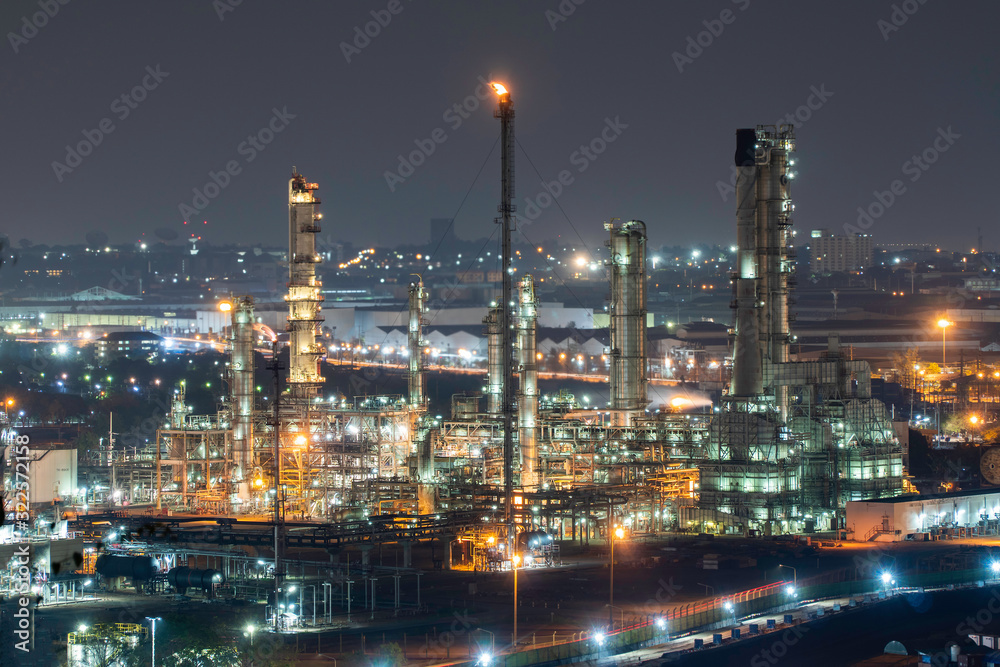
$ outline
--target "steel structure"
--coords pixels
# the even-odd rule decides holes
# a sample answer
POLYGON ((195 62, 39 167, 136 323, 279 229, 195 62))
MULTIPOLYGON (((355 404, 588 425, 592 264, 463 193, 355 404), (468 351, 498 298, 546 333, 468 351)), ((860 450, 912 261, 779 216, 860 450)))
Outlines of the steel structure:
POLYGON ((902 490, 901 453, 882 405, 870 398, 870 370, 866 362, 845 360, 833 340, 825 358, 815 362, 792 362, 789 357, 790 330, 789 293, 793 286, 791 241, 792 205, 789 188, 795 139, 791 125, 738 129, 735 159, 737 171, 737 249, 734 282, 735 336, 732 381, 713 426, 707 459, 701 465, 701 507, 732 515, 745 532, 755 528, 765 533, 839 528, 845 500, 896 495, 902 490))
POLYGON ((320 201, 315 194, 319 184, 309 182, 293 168, 293 175, 289 182, 288 204, 289 208, 288 230, 289 234, 289 280, 286 298, 289 309, 287 329, 289 334, 289 359, 288 382, 293 399, 309 399, 318 395, 324 380, 320 373, 319 363, 325 349, 318 342, 318 329, 321 322, 322 286, 316 275, 316 266, 323 260, 316 247, 316 234, 320 232, 321 214, 316 211, 320 201))
POLYGON ((611 362, 610 379, 612 416, 616 424, 627 425, 644 413, 647 405, 646 350, 646 284, 645 261, 646 227, 642 221, 633 220, 625 223, 607 223, 604 228, 610 231, 610 258, 605 262, 609 268, 611 285, 610 316, 610 354, 611 362))
POLYGON ((538 410, 537 360, 536 330, 537 326, 537 303, 535 297, 533 278, 529 275, 522 278, 519 284, 517 330, 517 346, 519 373, 518 412, 518 441, 521 457, 521 477, 521 487, 534 488, 538 483, 537 471, 538 465, 537 432, 538 410))

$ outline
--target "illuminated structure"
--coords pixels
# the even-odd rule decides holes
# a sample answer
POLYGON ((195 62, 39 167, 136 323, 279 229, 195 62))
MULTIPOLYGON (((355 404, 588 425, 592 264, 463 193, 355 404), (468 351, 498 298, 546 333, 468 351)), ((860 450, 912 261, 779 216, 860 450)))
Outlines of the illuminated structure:
POLYGON ((517 328, 517 347, 519 374, 518 409, 518 441, 521 457, 521 486, 534 489, 538 483, 537 474, 538 460, 537 437, 538 405, 536 327, 537 329, 537 305, 534 289, 534 282, 531 276, 525 276, 519 283, 517 328))
POLYGON ((289 257, 289 280, 286 298, 289 308, 288 325, 290 355, 288 374, 288 382, 293 398, 313 398, 318 394, 324 380, 319 371, 319 361, 324 352, 323 346, 318 343, 319 325, 323 320, 320 313, 322 304, 321 283, 316 276, 316 265, 323 260, 316 247, 316 235, 320 230, 319 220, 323 217, 316 209, 320 201, 314 194, 318 187, 317 183, 310 183, 293 169, 293 176, 289 182, 289 257))
POLYGON ((845 501, 893 496, 902 490, 901 452, 882 404, 870 397, 870 369, 865 361, 850 361, 841 356, 837 340, 832 338, 826 357, 817 361, 790 362, 789 343, 794 340, 789 327, 788 296, 792 284, 791 215, 794 210, 789 191, 795 136, 791 125, 737 130, 737 265, 734 277, 735 339, 732 383, 714 422, 707 460, 701 464, 701 506, 730 516, 729 523, 767 533, 836 528, 840 526, 845 501))
POLYGON ((644 414, 647 405, 646 350, 646 284, 645 261, 646 228, 643 222, 634 220, 621 224, 607 223, 605 227, 611 235, 608 245, 611 255, 608 264, 611 284, 610 323, 610 353, 611 363, 610 378, 612 419, 616 425, 628 425, 644 414))

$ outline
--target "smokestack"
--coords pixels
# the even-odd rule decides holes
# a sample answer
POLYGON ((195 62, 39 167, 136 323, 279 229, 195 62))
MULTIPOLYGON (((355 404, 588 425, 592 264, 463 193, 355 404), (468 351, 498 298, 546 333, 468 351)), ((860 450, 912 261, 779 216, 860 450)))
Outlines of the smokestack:
POLYGON ((310 183, 293 169, 293 176, 289 183, 289 280, 286 298, 289 308, 288 323, 290 359, 287 382, 293 398, 312 398, 318 395, 324 380, 320 373, 320 360, 324 349, 317 341, 321 322, 322 284, 316 277, 316 266, 322 260, 316 249, 316 235, 320 230, 319 221, 322 215, 316 210, 321 201, 313 194, 319 188, 317 183, 310 183))
POLYGON ((630 425, 634 418, 643 414, 647 405, 646 366, 646 291, 645 258, 646 228, 642 221, 633 220, 622 224, 606 223, 604 228, 610 231, 610 259, 605 262, 610 268, 611 298, 610 309, 610 327, 611 365, 610 380, 612 420, 615 425, 630 425))
POLYGON ((253 348, 254 300, 251 296, 234 297, 231 312, 231 342, 232 346, 231 369, 232 373, 231 394, 231 407, 233 414, 233 443, 236 467, 233 473, 237 497, 241 501, 248 501, 250 497, 250 478, 253 462, 254 363, 253 348))
POLYGON ((409 369, 408 380, 409 402, 412 411, 426 411, 426 402, 424 389, 425 383, 422 331, 425 322, 423 318, 427 293, 423 285, 422 278, 418 277, 418 282, 410 284, 409 293, 409 313, 408 336, 409 369))
POLYGON ((518 399, 519 439, 521 459, 521 486, 526 487, 535 487, 539 483, 537 469, 538 456, 536 437, 538 410, 536 347, 537 307, 534 291, 533 278, 528 274, 520 281, 518 302, 519 308, 517 345, 520 371, 520 385, 518 399))

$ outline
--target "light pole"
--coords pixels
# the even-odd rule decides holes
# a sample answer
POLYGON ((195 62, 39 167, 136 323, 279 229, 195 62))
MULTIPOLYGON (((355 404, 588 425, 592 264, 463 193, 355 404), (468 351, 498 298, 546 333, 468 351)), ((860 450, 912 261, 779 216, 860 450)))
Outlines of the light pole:
POLYGON ((521 559, 519 555, 513 553, 511 561, 514 577, 514 614, 513 618, 514 622, 513 641, 514 650, 516 651, 518 631, 518 597, 517 570, 521 559))
MULTIPOLYGON (((617 608, 620 612, 621 624, 622 630, 624 627, 624 612, 623 608, 613 605, 609 604, 609 615, 613 615, 613 610, 617 608)), ((614 632, 613 622, 610 631, 614 632)))
POLYGON ((490 635, 491 639, 491 644, 490 653, 491 655, 495 653, 495 635, 494 633, 483 628, 479 628, 479 630, 486 633, 490 635))
POLYGON ((795 567, 781 564, 779 564, 779 568, 787 568, 793 570, 793 588, 797 590, 797 570, 795 567))
POLYGON ((151 627, 152 648, 151 657, 151 667, 155 667, 156 664, 155 659, 155 633, 156 621, 163 619, 160 617, 145 617, 146 620, 150 621, 151 627))
POLYGON ((620 527, 612 529, 610 521, 609 523, 610 559, 609 606, 609 624, 613 629, 613 611, 614 589, 614 538, 622 539, 624 536, 624 530, 620 527))
POLYGON ((250 660, 250 667, 253 667, 253 655, 254 633, 256 629, 253 624, 247 624, 244 634, 245 636, 249 636, 250 640, 251 653, 250 660))
POLYGON ((952 325, 953 323, 943 318, 936 323, 942 330, 942 372, 944 372, 946 364, 946 333, 947 327, 952 325))

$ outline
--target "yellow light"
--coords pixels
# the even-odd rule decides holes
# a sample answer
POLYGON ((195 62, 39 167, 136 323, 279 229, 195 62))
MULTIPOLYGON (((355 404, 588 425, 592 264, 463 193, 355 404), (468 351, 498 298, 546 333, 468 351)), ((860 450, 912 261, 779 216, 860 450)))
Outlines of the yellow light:
POLYGON ((615 529, 615 534, 616 538, 620 539, 624 538, 624 533, 623 528, 619 527, 615 529))
POLYGON ((294 440, 294 444, 297 446, 305 446, 307 442, 307 439, 305 435, 299 434, 294 440))
POLYGON ((492 545, 495 544, 495 537, 493 536, 489 536, 487 540, 488 544, 492 545))
POLYGON ((230 312, 233 306, 231 302, 225 301, 219 302, 219 310, 223 312, 230 312))
POLYGON ((516 567, 520 564, 521 560, 520 556, 515 554, 512 558, 512 562, 514 566, 515 567, 516 567))
POLYGON ((673 407, 677 408, 692 403, 688 398, 678 396, 672 399, 670 403, 673 407))
POLYGON ((978 424, 979 420, 978 416, 974 415, 970 417, 970 421, 973 425, 978 424))
POLYGON ((508 92, 504 85, 496 82, 492 82, 491 85, 496 93, 501 96, 508 93, 508 92))
POLYGON ((947 327, 954 323, 952 323, 947 320, 942 318, 937 323, 938 326, 942 328, 946 328, 947 327))

